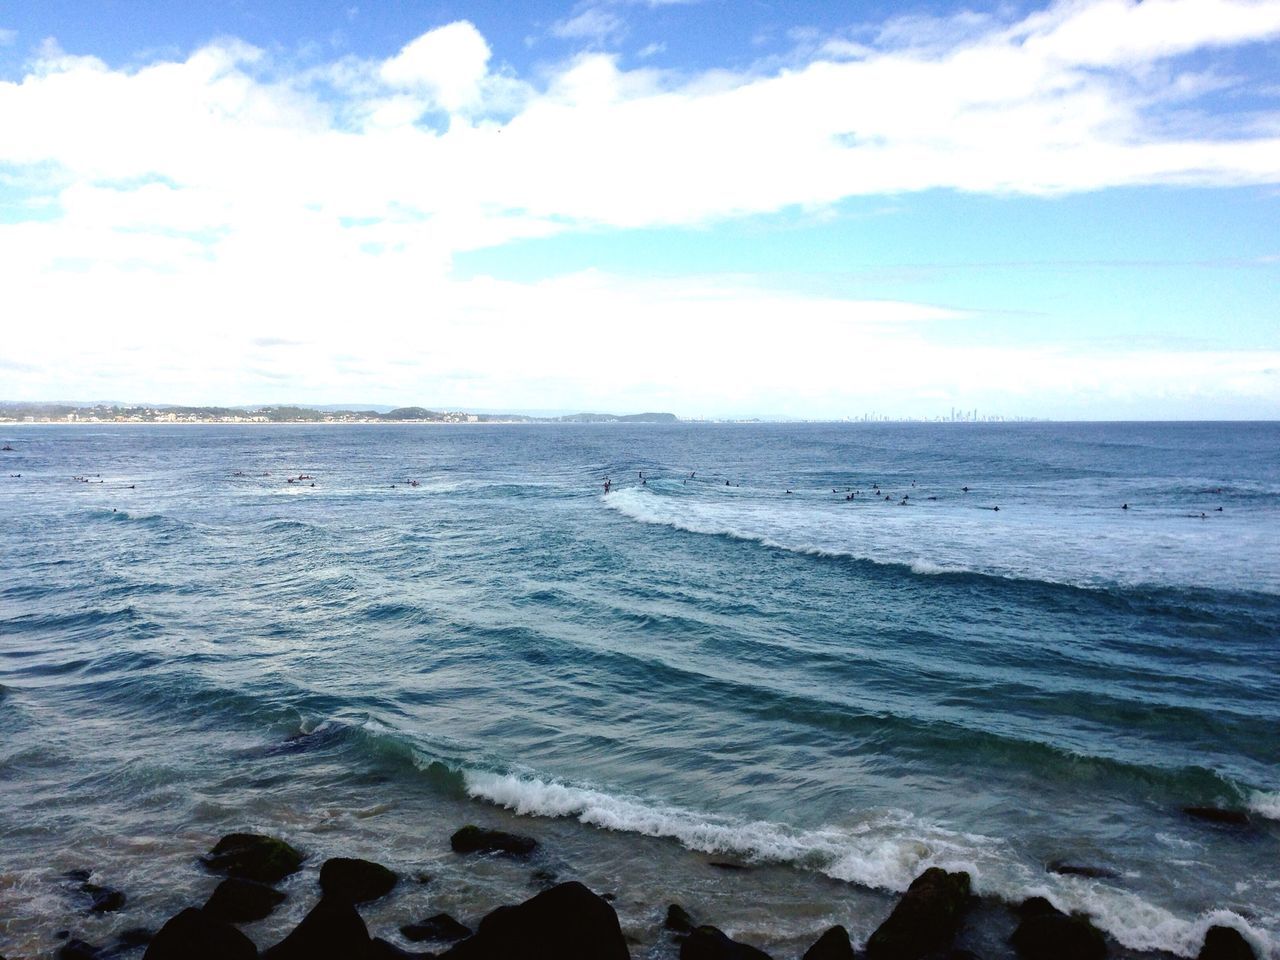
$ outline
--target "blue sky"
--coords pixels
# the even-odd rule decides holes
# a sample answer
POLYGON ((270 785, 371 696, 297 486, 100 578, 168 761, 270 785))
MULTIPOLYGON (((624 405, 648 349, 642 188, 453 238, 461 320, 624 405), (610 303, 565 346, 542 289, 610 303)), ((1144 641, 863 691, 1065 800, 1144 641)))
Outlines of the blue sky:
POLYGON ((0 9, 0 275, 10 319, 0 339, 0 399, 111 398, 160 402, 377 402, 494 409, 669 409, 686 416, 930 416, 957 406, 1016 416, 1106 418, 1277 417, 1280 402, 1280 0, 1094 0, 972 8, 943 4, 609 0, 393 4, 45 2, 0 9))

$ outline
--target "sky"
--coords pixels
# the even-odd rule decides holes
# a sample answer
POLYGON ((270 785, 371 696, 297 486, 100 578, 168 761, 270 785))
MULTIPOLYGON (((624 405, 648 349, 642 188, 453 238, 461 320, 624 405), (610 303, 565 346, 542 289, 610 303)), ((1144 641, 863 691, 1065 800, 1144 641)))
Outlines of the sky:
POLYGON ((987 5, 789 0, 481 0, 453 2, 18 0, 0 7, 0 400, 95 400, 188 404, 412 404, 458 410, 672 412, 684 417, 932 417, 958 408, 993 415, 1074 419, 1268 419, 1280 417, 1280 0, 1085 0, 987 5))

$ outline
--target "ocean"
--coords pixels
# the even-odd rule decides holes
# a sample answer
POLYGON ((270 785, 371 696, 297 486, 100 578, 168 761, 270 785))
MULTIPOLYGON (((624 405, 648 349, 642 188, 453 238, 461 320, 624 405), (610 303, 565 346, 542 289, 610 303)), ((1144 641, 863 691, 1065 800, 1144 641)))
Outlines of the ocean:
MULTIPOLYGON (((247 828, 286 837, 312 856, 365 855, 418 880, 364 913, 374 934, 443 908, 468 921, 559 876, 611 893, 635 957, 675 957, 660 922, 670 901, 779 957, 796 957, 832 922, 864 941, 912 878, 931 865, 968 870, 979 893, 1015 902, 1034 893, 1090 915, 1123 949, 1194 956, 1210 923, 1237 925, 1265 957, 1280 954, 1280 423, 949 424, 623 424, 619 425, 0 425, 13 451, 0 454, 0 955, 52 956, 59 929, 99 942, 125 926, 155 926, 214 887, 193 861, 223 833, 247 828), (543 843, 536 863, 457 858, 448 834, 468 821, 531 833, 543 843), (90 918, 61 877, 80 867, 129 894, 125 911, 90 918), (1206 804, 1248 811, 1247 827, 1203 822, 1182 809, 1206 804)), ((310 907, 315 869, 289 880, 290 903, 246 932, 265 947, 310 907)), ((1010 954, 1000 935, 974 941, 986 958, 1010 954)))

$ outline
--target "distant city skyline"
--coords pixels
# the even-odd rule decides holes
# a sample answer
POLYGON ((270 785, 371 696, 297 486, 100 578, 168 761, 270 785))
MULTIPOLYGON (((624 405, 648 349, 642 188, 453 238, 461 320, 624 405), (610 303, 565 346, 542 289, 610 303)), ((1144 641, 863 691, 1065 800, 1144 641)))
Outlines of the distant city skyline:
POLYGON ((671 411, 685 418, 843 419, 878 410, 903 418, 944 416, 953 408, 1048 419, 1271 419, 1280 413, 1280 0, 1063 0, 975 12, 957 4, 733 4, 723 0, 481 0, 411 5, 244 3, 187 9, 151 1, 59 0, 0 10, 0 401, 111 397, 198 406, 234 402, 330 404, 354 395, 385 406, 425 397, 459 410, 671 411))

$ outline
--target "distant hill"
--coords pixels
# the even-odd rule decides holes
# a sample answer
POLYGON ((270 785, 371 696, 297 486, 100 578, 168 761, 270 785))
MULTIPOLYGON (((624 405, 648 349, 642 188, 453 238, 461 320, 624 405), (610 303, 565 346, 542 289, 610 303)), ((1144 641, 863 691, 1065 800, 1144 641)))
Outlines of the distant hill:
POLYGON ((638 414, 622 415, 587 413, 582 413, 555 418, 557 422, 588 423, 675 423, 680 421, 675 415, 670 413, 647 412, 638 414))

